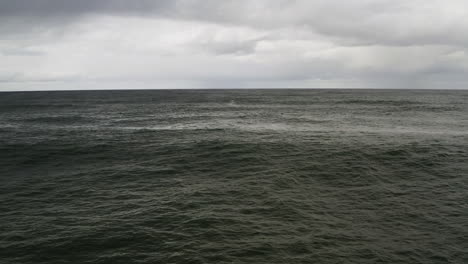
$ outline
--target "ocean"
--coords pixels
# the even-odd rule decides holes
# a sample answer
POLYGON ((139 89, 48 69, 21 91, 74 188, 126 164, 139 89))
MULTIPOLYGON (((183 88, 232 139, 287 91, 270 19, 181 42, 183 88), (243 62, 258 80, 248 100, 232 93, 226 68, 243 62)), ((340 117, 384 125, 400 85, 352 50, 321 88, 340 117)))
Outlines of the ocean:
POLYGON ((160 90, 153 91, 0 92, 0 260, 1 264, 24 263, 325 263, 468 263, 468 91, 390 90, 160 90))

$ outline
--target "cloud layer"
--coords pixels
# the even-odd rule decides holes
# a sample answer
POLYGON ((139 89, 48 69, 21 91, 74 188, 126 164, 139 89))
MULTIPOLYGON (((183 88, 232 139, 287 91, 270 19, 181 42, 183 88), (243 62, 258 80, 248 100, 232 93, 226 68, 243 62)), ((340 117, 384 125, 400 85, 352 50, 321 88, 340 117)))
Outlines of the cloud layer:
POLYGON ((451 89, 468 88, 468 5, 467 1, 417 0, 351 0, 347 1, 321 0, 160 0, 156 1, 92 0, 69 1, 61 0, 0 0, 0 90, 28 89, 172 88, 316 87, 341 88, 428 88, 451 89))

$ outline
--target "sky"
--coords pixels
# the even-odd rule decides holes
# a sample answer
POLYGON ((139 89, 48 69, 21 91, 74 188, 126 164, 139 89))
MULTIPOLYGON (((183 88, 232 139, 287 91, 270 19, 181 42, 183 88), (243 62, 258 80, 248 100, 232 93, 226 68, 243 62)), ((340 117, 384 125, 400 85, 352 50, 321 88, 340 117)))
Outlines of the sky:
POLYGON ((468 1, 460 0, 221 0, 0 0, 0 91, 19 90, 122 89, 205 88, 403 88, 426 89, 468 89, 468 1))

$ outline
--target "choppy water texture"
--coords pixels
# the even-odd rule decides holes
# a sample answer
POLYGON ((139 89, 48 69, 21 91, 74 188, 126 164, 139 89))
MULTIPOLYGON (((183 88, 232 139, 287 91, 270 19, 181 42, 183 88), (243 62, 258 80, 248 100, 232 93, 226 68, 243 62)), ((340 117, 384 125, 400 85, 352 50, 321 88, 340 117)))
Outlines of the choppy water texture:
POLYGON ((134 91, 0 93, 0 263, 468 263, 468 92, 440 91, 231 90, 227 91, 134 91))

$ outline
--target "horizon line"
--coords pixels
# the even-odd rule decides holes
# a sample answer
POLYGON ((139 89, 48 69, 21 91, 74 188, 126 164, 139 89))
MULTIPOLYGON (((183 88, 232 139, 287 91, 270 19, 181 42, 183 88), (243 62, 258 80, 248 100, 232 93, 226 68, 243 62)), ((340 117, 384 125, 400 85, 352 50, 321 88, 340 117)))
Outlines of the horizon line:
POLYGON ((291 88, 277 87, 273 88, 269 87, 262 87, 260 88, 134 88, 136 89, 128 88, 113 88, 105 89, 107 88, 75 89, 41 89, 33 90, 29 89, 23 90, 0 90, 0 93, 30 92, 75 92, 98 91, 199 91, 232 90, 362 90, 378 90, 385 91, 383 90, 422 91, 468 91, 468 88, 450 88, 446 89, 438 88, 355 88, 341 88, 337 87, 331 88, 291 88))

